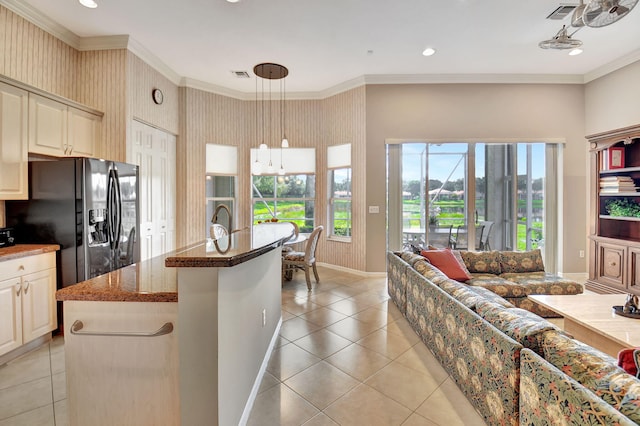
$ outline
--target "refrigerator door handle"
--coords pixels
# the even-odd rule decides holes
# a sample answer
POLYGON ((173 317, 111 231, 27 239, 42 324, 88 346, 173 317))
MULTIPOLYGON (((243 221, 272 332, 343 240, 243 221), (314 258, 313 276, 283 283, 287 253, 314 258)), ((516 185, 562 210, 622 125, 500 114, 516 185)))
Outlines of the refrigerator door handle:
POLYGON ((107 199, 108 209, 108 220, 110 245, 113 250, 118 249, 119 244, 121 220, 121 197, 119 185, 119 181, 116 170, 112 169, 109 172, 109 178, 107 199))

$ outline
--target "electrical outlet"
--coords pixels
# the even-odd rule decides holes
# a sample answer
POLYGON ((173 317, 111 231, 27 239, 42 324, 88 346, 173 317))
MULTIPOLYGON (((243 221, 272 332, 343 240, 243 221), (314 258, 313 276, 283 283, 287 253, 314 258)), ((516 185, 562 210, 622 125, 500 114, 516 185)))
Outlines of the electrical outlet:
POLYGON ((580 250, 579 252, 579 256, 580 258, 584 258, 585 256, 585 252, 584 250, 580 250))
POLYGON ((266 325, 266 309, 263 309, 262 312, 262 327, 265 327, 266 325))

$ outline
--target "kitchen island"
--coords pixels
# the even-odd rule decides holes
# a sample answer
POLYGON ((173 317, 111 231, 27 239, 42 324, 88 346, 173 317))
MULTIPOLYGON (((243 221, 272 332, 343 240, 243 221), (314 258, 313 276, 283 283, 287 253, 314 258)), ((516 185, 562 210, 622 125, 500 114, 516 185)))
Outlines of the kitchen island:
POLYGON ((291 234, 278 226, 267 229, 241 230, 214 242, 210 241, 136 264, 58 291, 57 298, 64 301, 65 346, 70 424, 183 424, 241 424, 247 419, 281 323, 281 245, 291 234))

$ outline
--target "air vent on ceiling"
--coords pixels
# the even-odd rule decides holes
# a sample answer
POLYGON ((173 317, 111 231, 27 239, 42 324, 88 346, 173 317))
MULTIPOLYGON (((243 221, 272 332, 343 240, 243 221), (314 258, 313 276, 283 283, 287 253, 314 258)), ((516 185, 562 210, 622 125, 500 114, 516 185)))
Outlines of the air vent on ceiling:
POLYGON ((572 5, 562 4, 559 6, 553 11, 548 15, 546 19, 557 20, 562 20, 568 15, 573 12, 573 10, 578 6, 576 5, 572 5))
POLYGON ((238 78, 250 78, 250 76, 248 72, 246 71, 230 71, 238 78))

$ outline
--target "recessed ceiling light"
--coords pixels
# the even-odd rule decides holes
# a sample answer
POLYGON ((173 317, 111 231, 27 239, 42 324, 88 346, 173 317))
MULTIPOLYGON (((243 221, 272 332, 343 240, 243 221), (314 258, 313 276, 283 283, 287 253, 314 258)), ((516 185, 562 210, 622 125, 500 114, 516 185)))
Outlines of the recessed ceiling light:
POLYGON ((88 8, 97 8, 98 4, 93 0, 79 0, 79 3, 84 6, 88 8))
POLYGON ((428 47, 421 53, 425 56, 431 56, 435 54, 436 52, 436 50, 434 48, 428 47))
POLYGON ((239 0, 226 0, 230 3, 235 3, 239 2, 239 0))
POLYGON ((583 50, 579 48, 573 48, 569 53, 570 56, 575 56, 580 54, 583 53, 583 50))

